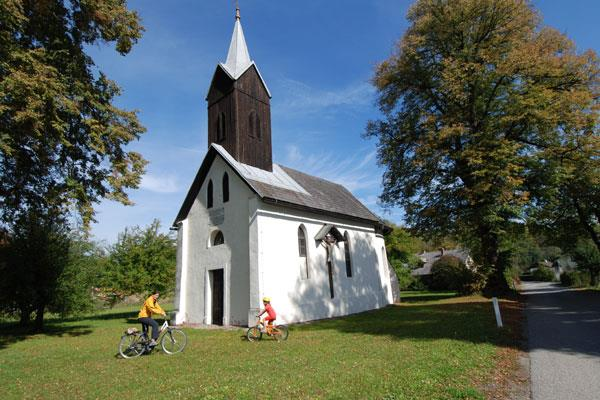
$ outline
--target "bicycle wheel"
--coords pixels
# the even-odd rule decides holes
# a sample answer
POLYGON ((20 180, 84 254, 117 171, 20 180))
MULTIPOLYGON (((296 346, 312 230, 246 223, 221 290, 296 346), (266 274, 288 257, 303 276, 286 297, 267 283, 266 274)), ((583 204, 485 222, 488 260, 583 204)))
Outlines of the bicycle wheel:
POLYGON ((182 330, 178 329, 169 329, 163 336, 161 340, 161 346, 164 352, 168 354, 175 354, 183 351, 187 343, 187 339, 186 335, 182 330))
POLYGON ((123 335, 120 341, 118 350, 120 355, 124 358, 132 358, 140 356, 144 351, 145 345, 141 335, 131 334, 133 335, 123 335))
POLYGON ((246 335, 247 339, 251 342, 260 340, 262 337, 262 333, 258 326, 255 326, 248 329, 246 335))
POLYGON ((283 325, 278 325, 273 328, 272 333, 273 337, 278 341, 283 341, 287 340, 289 333, 287 326, 283 325))

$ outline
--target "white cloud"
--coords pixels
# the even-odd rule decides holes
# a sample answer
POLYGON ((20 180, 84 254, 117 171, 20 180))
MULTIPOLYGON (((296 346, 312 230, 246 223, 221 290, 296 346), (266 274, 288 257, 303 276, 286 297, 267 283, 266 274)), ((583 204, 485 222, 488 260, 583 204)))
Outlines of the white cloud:
POLYGON ((168 174, 158 175, 148 173, 143 176, 140 188, 150 191, 160 193, 174 193, 179 191, 179 187, 176 176, 168 174))
POLYGON ((367 195, 369 196, 359 198, 360 201, 366 206, 370 208, 379 208, 379 200, 377 195, 367 195))
POLYGON ((378 170, 375 164, 375 160, 376 151, 374 150, 368 152, 360 151, 356 153, 345 156, 335 155, 331 152, 312 153, 308 155, 304 155, 297 145, 288 145, 286 149, 286 157, 284 165, 297 169, 303 172, 335 182, 342 185, 352 192, 364 189, 379 189, 381 180, 381 174, 378 170))
POLYGON ((368 82, 361 82, 352 84, 337 90, 322 90, 309 86, 302 82, 291 79, 284 79, 277 83, 280 85, 278 91, 280 100, 276 103, 274 103, 274 107, 279 109, 278 114, 282 112, 296 114, 322 112, 328 108, 337 107, 363 107, 373 104, 375 89, 368 82))

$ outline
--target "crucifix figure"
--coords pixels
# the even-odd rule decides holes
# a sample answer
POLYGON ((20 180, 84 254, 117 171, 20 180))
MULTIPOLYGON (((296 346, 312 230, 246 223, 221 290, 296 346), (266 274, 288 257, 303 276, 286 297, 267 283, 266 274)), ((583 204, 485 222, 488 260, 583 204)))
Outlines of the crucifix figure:
POLYGON ((330 292, 330 296, 333 300, 334 296, 333 277, 333 249, 336 243, 335 238, 330 232, 326 234, 321 243, 323 244, 326 249, 326 261, 328 269, 329 282, 330 292))

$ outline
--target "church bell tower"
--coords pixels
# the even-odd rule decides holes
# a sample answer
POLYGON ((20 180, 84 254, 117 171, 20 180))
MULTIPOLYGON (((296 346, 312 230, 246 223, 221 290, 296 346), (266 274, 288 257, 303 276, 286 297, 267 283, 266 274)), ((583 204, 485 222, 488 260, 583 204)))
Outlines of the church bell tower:
POLYGON ((219 63, 213 76, 209 91, 206 99, 208 103, 208 145, 215 143, 223 147, 239 162, 265 170, 272 171, 272 154, 270 108, 270 101, 271 95, 255 63, 250 58, 240 21, 240 8, 236 8, 235 23, 227 58, 225 63, 219 63))

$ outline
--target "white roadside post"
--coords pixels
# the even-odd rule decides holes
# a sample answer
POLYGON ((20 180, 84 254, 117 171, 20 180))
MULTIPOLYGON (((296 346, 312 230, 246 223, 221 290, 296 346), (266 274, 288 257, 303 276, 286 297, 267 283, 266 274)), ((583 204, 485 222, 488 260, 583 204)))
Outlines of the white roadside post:
POLYGON ((496 297, 493 297, 492 300, 495 314, 497 325, 497 327, 501 328, 504 326, 503 325, 500 312, 498 300, 496 297))

